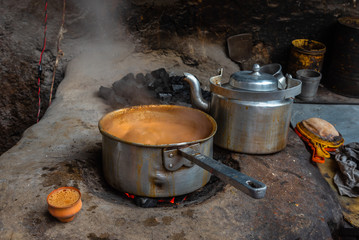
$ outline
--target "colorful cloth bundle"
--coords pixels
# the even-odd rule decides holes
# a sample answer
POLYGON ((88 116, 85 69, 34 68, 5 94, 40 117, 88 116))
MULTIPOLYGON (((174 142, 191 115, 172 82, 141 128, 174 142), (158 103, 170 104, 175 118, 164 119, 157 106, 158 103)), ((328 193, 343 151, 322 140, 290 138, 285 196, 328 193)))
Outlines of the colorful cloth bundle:
POLYGON ((318 118, 312 118, 298 122, 294 130, 301 139, 306 142, 309 147, 313 150, 312 161, 319 163, 324 163, 326 158, 330 158, 330 153, 328 152, 333 152, 343 144, 344 140, 341 134, 335 129, 333 125, 326 121, 322 119, 318 118))

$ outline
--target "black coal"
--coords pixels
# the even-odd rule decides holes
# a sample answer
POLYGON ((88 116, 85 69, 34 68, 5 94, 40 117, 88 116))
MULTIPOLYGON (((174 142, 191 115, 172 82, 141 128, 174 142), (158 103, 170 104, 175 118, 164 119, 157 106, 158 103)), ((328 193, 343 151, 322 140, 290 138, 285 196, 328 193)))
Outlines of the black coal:
MULTIPOLYGON (((191 106, 190 88, 188 83, 183 80, 183 76, 172 76, 163 68, 161 68, 146 74, 140 73, 135 76, 133 73, 129 73, 121 79, 113 83, 111 88, 101 86, 99 90, 99 96, 107 101, 107 103, 114 108, 118 108, 137 105, 160 104, 167 104, 191 106)), ((210 92, 202 90, 202 94, 205 99, 209 100, 211 96, 210 92)))

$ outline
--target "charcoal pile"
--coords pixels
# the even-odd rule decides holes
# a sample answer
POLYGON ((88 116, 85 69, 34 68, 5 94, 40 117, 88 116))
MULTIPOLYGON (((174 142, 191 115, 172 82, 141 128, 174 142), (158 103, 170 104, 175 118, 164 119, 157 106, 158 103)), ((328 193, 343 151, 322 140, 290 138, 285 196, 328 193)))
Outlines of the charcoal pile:
MULTIPOLYGON (((99 90, 99 96, 104 99, 110 105, 115 109, 125 107, 138 105, 159 104, 173 104, 187 106, 191 106, 190 85, 183 80, 183 76, 172 76, 163 68, 161 68, 145 74, 140 73, 135 76, 133 73, 129 73, 121 79, 113 83, 111 88, 101 86, 99 90)), ((202 90, 202 94, 205 99, 209 100, 211 96, 210 92, 202 90)))

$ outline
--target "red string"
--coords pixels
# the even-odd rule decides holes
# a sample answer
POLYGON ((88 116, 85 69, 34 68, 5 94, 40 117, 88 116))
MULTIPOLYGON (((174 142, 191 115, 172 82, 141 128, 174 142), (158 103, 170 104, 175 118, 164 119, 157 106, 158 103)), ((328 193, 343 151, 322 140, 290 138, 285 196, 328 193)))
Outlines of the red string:
POLYGON ((38 77, 38 84, 37 82, 38 86, 38 107, 37 118, 37 122, 39 122, 39 119, 41 107, 41 98, 40 94, 41 92, 40 81, 40 77, 38 77))
POLYGON ((44 29, 44 34, 43 47, 40 56, 39 62, 38 77, 37 86, 38 84, 38 107, 37 118, 37 122, 39 122, 40 113, 41 109, 41 75, 42 69, 41 65, 42 61, 42 57, 46 47, 46 39, 47 21, 47 6, 48 4, 46 0, 45 3, 45 10, 44 29))
POLYGON ((40 65, 42 61, 42 57, 45 49, 46 47, 46 38, 47 22, 47 1, 45 4, 45 16, 44 25, 45 23, 44 30, 44 38, 43 47, 42 51, 40 55, 39 65, 40 65))

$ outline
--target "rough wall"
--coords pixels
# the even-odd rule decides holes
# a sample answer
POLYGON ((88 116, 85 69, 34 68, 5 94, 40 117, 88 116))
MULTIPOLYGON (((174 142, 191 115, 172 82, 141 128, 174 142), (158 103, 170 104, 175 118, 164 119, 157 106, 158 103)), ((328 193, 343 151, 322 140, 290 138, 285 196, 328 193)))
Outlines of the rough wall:
MULTIPOLYGON (((0 134, 2 137, 0 141, 0 154, 12 147, 21 137, 24 130, 36 123, 37 119, 38 103, 38 88, 37 79, 40 54, 42 50, 44 37, 45 1, 39 0, 16 1, 6 0, 1 0, 0 5, 0 95, 0 134)), ((49 105, 49 98, 55 60, 57 53, 57 37, 61 23, 63 5, 63 1, 48 1, 47 14, 46 47, 42 59, 41 94, 41 108, 40 119, 44 114, 49 105)), ((82 17, 86 11, 79 8, 80 4, 76 1, 67 1, 66 8, 66 21, 70 23, 66 25, 66 29, 70 31, 65 34, 65 38, 60 46, 61 49, 66 49, 65 54, 60 60, 55 74, 54 89, 53 96, 56 92, 56 88, 63 78, 64 70, 67 63, 73 56, 68 46, 72 44, 72 40, 77 39, 81 36, 83 28, 82 17)))
MULTIPOLYGON (((293 0, 240 1, 226 0, 221 1, 211 0, 204 0, 190 1, 184 0, 172 1, 173 4, 166 4, 160 1, 138 0, 133 0, 128 8, 122 15, 132 33, 138 36, 143 44, 151 49, 162 48, 174 49, 180 51, 185 50, 193 62, 200 61, 200 52, 193 50, 192 54, 188 43, 181 41, 186 37, 190 36, 200 41, 206 41, 217 42, 225 47, 227 37, 241 33, 253 33, 253 46, 263 43, 262 52, 258 52, 262 58, 254 59, 264 63, 269 61, 281 63, 285 68, 291 41, 298 38, 306 38, 328 43, 331 37, 330 32, 332 26, 340 16, 357 16, 356 1, 342 1, 334 0, 330 1, 316 0, 307 1, 293 0)), ((246 68, 251 66, 251 62, 246 68)))
MULTIPOLYGON (((0 134, 2 137, 0 144, 0 154, 15 144, 19 139, 24 130, 36 122, 38 96, 37 98, 37 67, 42 46, 44 13, 44 1, 1 1, 0 14, 0 50, 1 54, 0 63, 0 110, 1 114, 0 121, 0 134)), ((56 29, 60 25, 56 24, 51 27, 47 30, 48 46, 43 58, 43 70, 44 76, 49 76, 52 63, 54 59, 54 44, 56 36, 56 29)), ((50 12, 48 20, 53 25, 53 20, 61 14, 61 2, 58 4, 52 4, 48 10, 50 12)), ((43 84, 43 89, 42 99, 46 100, 42 103, 42 114, 47 106, 49 83, 43 84)))

